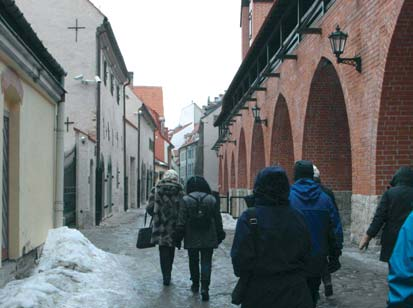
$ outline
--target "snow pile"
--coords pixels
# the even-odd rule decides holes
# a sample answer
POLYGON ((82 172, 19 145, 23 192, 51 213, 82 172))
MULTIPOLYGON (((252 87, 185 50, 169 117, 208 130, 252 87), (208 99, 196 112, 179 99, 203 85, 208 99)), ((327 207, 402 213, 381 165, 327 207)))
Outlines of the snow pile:
POLYGON ((230 215, 226 213, 221 213, 223 224, 224 229, 227 230, 235 230, 236 225, 237 221, 236 219, 235 219, 230 215))
POLYGON ((77 230, 62 227, 57 229, 50 230, 44 248, 39 264, 32 276, 26 279, 13 281, 0 290, 0 307, 18 308, 41 307, 62 307, 66 308, 81 307, 130 307, 138 299, 132 298, 136 292, 133 280, 121 265, 117 256, 107 253, 97 248, 77 230))

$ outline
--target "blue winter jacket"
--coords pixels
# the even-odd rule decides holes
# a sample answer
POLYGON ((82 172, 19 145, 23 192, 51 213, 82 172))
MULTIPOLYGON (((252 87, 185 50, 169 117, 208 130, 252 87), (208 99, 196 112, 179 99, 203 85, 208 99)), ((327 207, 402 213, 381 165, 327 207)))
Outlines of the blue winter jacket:
POLYGON ((398 307, 413 308, 413 211, 404 223, 399 233, 397 241, 389 262, 390 265, 390 269, 388 277, 389 291, 389 307, 398 307))
POLYGON ((338 212, 331 199, 322 189, 319 184, 312 180, 307 178, 298 179, 291 187, 290 196, 290 202, 292 207, 302 212, 311 234, 313 263, 310 267, 312 274, 317 274, 318 271, 322 271, 325 264, 326 256, 340 252, 343 246, 343 233, 342 226, 338 212))

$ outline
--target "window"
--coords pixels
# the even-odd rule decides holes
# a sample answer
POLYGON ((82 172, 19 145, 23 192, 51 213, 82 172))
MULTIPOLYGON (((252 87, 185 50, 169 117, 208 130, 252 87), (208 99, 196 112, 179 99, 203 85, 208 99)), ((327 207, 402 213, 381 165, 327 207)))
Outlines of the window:
POLYGON ((114 91, 114 76, 111 72, 110 79, 111 86, 110 84, 111 87, 110 90, 111 90, 111 94, 113 97, 114 91))
POLYGON ((149 150, 153 152, 154 150, 154 142, 150 137, 149 139, 149 150))
POLYGON ((106 87, 107 83, 107 78, 108 74, 107 67, 107 63, 108 62, 104 61, 104 70, 103 74, 104 84, 106 87))
POLYGON ((181 161, 185 161, 185 151, 182 150, 180 153, 180 159, 181 161))
POLYGON ((117 103, 119 106, 120 98, 120 88, 118 84, 116 87, 116 97, 117 103))

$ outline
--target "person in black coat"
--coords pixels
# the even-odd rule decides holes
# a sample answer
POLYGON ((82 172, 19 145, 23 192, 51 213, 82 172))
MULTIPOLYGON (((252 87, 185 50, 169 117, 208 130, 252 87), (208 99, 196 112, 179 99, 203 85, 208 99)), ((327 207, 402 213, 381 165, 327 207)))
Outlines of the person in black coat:
POLYGON ((194 176, 189 179, 186 186, 186 191, 187 195, 183 198, 183 204, 179 211, 177 227, 177 241, 184 239, 184 248, 188 250, 189 262, 189 266, 192 283, 191 290, 196 294, 199 290, 199 283, 201 280, 201 295, 203 301, 209 301, 209 288, 211 277, 213 249, 218 248, 218 246, 225 238, 219 204, 217 204, 216 198, 212 195, 210 187, 206 180, 200 176, 194 176), (199 261, 201 258, 201 274, 199 268, 199 261))
POLYGON ((361 249, 367 248, 370 240, 376 236, 383 226, 383 230, 381 238, 381 249, 380 260, 384 262, 389 262, 400 229, 406 219, 413 209, 413 171, 411 167, 407 166, 403 166, 395 174, 391 182, 391 188, 384 193, 377 208, 373 219, 366 233, 360 242, 359 247, 361 249))
POLYGON ((262 169, 256 177, 254 188, 254 207, 244 211, 238 220, 231 252, 231 256, 235 275, 248 281, 246 291, 243 295, 242 308, 276 307, 281 308, 309 308, 313 306, 311 295, 306 282, 306 264, 311 252, 311 237, 302 214, 290 206, 289 199, 289 193, 290 189, 288 179, 284 169, 276 166, 262 169), (256 232, 251 228, 250 210, 255 210, 257 225, 256 232))

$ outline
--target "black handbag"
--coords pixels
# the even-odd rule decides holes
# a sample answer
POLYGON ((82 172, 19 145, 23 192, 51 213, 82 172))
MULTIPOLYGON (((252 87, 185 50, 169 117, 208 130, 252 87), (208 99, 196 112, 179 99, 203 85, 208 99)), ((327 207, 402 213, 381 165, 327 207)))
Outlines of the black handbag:
POLYGON ((152 229, 152 217, 148 227, 145 227, 146 225, 147 217, 147 213, 145 213, 144 223, 144 227, 142 228, 139 229, 138 234, 136 246, 139 249, 150 248, 155 246, 155 244, 151 243, 152 229))

